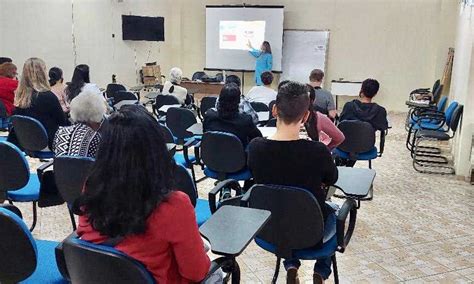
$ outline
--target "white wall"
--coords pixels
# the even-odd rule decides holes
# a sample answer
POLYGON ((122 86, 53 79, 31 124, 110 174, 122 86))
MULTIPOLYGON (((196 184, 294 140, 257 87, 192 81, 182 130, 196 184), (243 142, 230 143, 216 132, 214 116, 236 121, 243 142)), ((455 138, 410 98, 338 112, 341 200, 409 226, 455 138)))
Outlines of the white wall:
MULTIPOLYGON (((328 81, 342 77, 351 80, 359 80, 375 76, 381 83, 381 90, 377 100, 391 110, 406 110, 404 103, 410 90, 422 86, 431 86, 434 80, 439 77, 443 70, 448 47, 453 46, 457 0, 281 0, 277 2, 269 0, 248 0, 248 4, 285 4, 285 29, 331 29, 327 76, 328 81)), ((124 0, 120 3, 116 0, 75 0, 74 5, 77 63, 90 64, 92 80, 102 86, 110 82, 112 74, 118 74, 118 80, 130 86, 136 84, 136 64, 140 68, 146 61, 158 61, 165 75, 173 65, 181 66, 186 76, 190 77, 194 71, 201 70, 205 64, 205 4, 242 4, 239 0, 124 0), (165 17, 165 43, 127 42, 121 41, 121 14, 130 14, 165 17), (135 49, 138 56, 135 64, 135 49)), ((71 26, 71 1, 61 0, 0 0, 0 55, 14 57, 19 66, 29 56, 38 56, 44 58, 49 66, 56 65, 64 67, 66 78, 70 78, 73 65, 71 26)), ((252 74, 246 74, 246 83, 252 82, 252 74)))
POLYGON ((456 172, 457 175, 466 177, 470 176, 472 142, 474 131, 474 113, 472 110, 474 107, 474 13, 474 8, 466 6, 460 5, 458 12, 459 14, 457 25, 455 52, 450 98, 464 105, 464 112, 462 120, 462 124, 455 138, 454 144, 454 157, 456 172))

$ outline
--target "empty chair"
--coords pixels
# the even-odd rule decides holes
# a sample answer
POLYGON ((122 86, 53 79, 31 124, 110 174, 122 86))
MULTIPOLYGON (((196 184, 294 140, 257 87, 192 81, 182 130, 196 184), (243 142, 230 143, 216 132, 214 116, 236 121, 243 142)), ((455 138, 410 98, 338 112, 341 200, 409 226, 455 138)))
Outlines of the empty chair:
POLYGON ((255 241, 260 247, 276 255, 277 261, 272 283, 276 283, 279 272, 281 259, 320 260, 330 258, 332 262, 335 282, 338 283, 338 275, 336 257, 336 251, 344 252, 350 240, 355 227, 357 210, 355 200, 347 199, 339 211, 337 217, 333 212, 324 220, 319 204, 313 195, 307 190, 293 187, 273 185, 255 185, 242 197, 242 205, 253 208, 271 211, 271 219, 258 234, 255 241), (346 220, 350 214, 348 229, 344 232, 346 220), (336 231, 333 235, 327 233, 333 230, 332 225, 336 226, 336 231))
POLYGON ((161 107, 167 105, 174 105, 179 106, 181 105, 179 101, 176 97, 169 95, 160 95, 156 96, 155 102, 152 106, 153 113, 154 113, 156 117, 166 116, 166 112, 160 110, 161 107))
POLYGON ((116 93, 120 91, 126 91, 126 89, 123 85, 114 83, 110 83, 112 84, 108 84, 106 88, 106 97, 109 98, 113 98, 116 93))
POLYGON ((192 76, 192 81, 202 80, 201 79, 202 77, 206 75, 206 73, 202 71, 199 71, 195 72, 192 76))
POLYGON ((123 105, 138 104, 138 97, 134 94, 132 92, 124 91, 118 91, 113 94, 111 98, 113 98, 113 107, 116 109, 120 109, 123 105))
POLYGON ((201 157, 205 166, 204 170, 204 174, 208 177, 221 181, 228 179, 243 181, 251 179, 252 175, 246 165, 246 153, 241 141, 238 137, 230 133, 214 131, 210 131, 203 134, 201 145, 201 157))
POLYGON ((342 122, 337 126, 345 136, 345 141, 334 150, 334 154, 340 158, 352 161, 353 162, 360 160, 368 160, 370 169, 372 166, 371 161, 382 155, 385 137, 385 132, 381 130, 380 149, 379 153, 375 144, 376 139, 375 136, 375 130, 370 123, 356 120, 347 120, 342 122))
POLYGON ((21 213, 16 207, 12 206, 0 205, 0 250, 2 253, 0 259, 0 283, 17 283, 21 281, 21 283, 49 283, 53 284, 68 283, 62 277, 57 267, 55 259, 55 248, 58 243, 44 240, 35 240, 21 218, 21 213))
POLYGON ((264 103, 260 102, 252 102, 250 103, 253 109, 257 112, 268 112, 269 110, 269 106, 264 103))
POLYGON ((98 245, 83 241, 73 236, 66 239, 63 243, 64 256, 69 276, 72 283, 82 284, 95 283, 113 283, 117 284, 126 283, 156 283, 150 272, 138 261, 117 250, 109 245, 98 245))
POLYGON ((200 102, 200 105, 198 114, 200 114, 200 117, 202 121, 203 119, 205 114, 207 110, 208 110, 215 107, 218 97, 209 96, 207 97, 203 97, 200 102))
POLYGON ((28 155, 35 158, 44 159, 49 159, 54 157, 54 153, 48 148, 48 135, 43 125, 37 119, 30 117, 26 116, 14 115, 11 119, 16 136, 20 145, 28 155))
POLYGON ((54 172, 55 182, 59 192, 63 199, 67 204, 73 229, 76 230, 76 225, 73 213, 75 202, 80 196, 87 178, 91 171, 94 163, 94 159, 86 157, 58 156, 54 160, 54 172))
POLYGON ((443 130, 438 130, 420 129, 414 134, 415 140, 412 147, 413 166, 416 171, 424 173, 455 174, 454 168, 445 164, 448 164, 448 159, 440 154, 442 153, 425 152, 426 147, 421 147, 420 144, 425 141, 448 141, 454 137, 459 125, 463 112, 463 105, 458 105, 453 112, 452 117, 447 125, 448 128, 443 130), (440 170, 442 171, 435 171, 432 169, 440 170))
POLYGON ((33 202, 33 222, 30 228, 31 232, 34 228, 37 221, 37 205, 40 195, 40 181, 37 174, 30 174, 30 169, 27 161, 21 151, 14 145, 6 141, 0 142, 0 157, 2 157, 0 165, 0 199, 7 199, 13 202, 33 202))

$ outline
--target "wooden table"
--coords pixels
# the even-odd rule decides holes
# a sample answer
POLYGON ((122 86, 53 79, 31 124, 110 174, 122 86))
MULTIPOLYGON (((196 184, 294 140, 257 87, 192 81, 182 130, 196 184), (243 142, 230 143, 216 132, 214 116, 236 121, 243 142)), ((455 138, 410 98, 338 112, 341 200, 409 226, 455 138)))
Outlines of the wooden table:
POLYGON ((182 81, 180 85, 188 90, 188 94, 194 94, 194 98, 196 101, 200 101, 203 97, 210 96, 217 96, 221 93, 220 92, 224 85, 223 83, 213 82, 209 82, 189 81, 182 81))

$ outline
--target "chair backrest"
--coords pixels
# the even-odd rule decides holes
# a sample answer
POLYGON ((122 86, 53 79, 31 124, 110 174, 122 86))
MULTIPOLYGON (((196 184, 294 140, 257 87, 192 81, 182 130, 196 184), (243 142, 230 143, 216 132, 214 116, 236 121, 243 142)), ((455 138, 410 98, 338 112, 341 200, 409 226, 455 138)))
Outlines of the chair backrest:
POLYGON ((272 111, 273 107, 276 103, 276 100, 274 100, 270 102, 269 105, 269 119, 275 118, 274 117, 272 111))
POLYGON ((439 112, 443 112, 446 106, 447 101, 447 97, 446 96, 442 96, 437 105, 437 109, 439 112))
POLYGON ((8 117, 7 113, 6 108, 3 102, 0 99, 0 119, 4 119, 8 117))
POLYGON ((374 148, 375 140, 375 130, 370 123, 356 120, 346 120, 339 123, 338 127, 344 135, 345 139, 343 143, 338 146, 339 149, 343 151, 356 154, 365 152, 369 151, 374 148))
POLYGON ((453 113, 452 118, 449 125, 450 129, 455 133, 456 132, 460 122, 463 112, 463 105, 461 105, 459 104, 453 113))
POLYGON ((437 104, 439 102, 443 89, 444 85, 440 84, 434 91, 433 89, 433 102, 437 104))
POLYGON ((189 197, 194 208, 196 204, 198 197, 197 189, 191 176, 187 169, 183 166, 181 165, 177 165, 175 169, 174 177, 175 181, 175 188, 180 191, 186 193, 189 197))
POLYGON ((0 283, 17 283, 30 277, 36 269, 37 265, 37 249, 36 244, 31 234, 22 219, 10 210, 0 207, 0 250, 1 254, 0 261, 0 283))
POLYGON ((15 134, 21 147, 27 151, 35 152, 36 151, 40 151, 44 149, 48 146, 48 136, 46 130, 39 120, 34 118, 26 116, 15 115, 11 117, 11 118, 15 134))
POLYGON ((250 103, 253 109, 257 112, 265 112, 269 111, 269 106, 264 103, 260 102, 252 102, 250 103))
POLYGON ((276 246, 276 255, 280 257, 290 258, 292 249, 299 249, 308 248, 314 246, 322 239, 324 225, 323 216, 319 204, 313 195, 308 191, 304 189, 294 187, 274 185, 266 185, 256 184, 250 190, 249 207, 254 208, 268 210, 271 212, 271 219, 260 232, 257 237, 276 246))
POLYGON ((24 157, 21 151, 14 145, 3 140, 0 144, 0 155, 1 159, 0 166, 0 197, 7 191, 13 190, 17 190, 22 188, 28 183, 30 175, 28 162, 24 157))
POLYGON ((90 174, 94 163, 94 159, 87 157, 59 156, 54 159, 54 172, 55 182, 59 192, 64 200, 70 205, 74 204, 75 200, 80 196, 87 178, 90 174))
MULTIPOLYGON (((175 143, 175 141, 172 133, 168 127, 160 123, 159 125, 166 143, 175 143)), ((173 148, 170 152, 171 156, 174 156, 176 152, 176 148, 173 148)))
POLYGON ((108 84, 106 88, 106 94, 107 98, 111 98, 114 97, 115 94, 120 91, 126 91, 126 89, 123 85, 114 83, 110 83, 112 84, 108 84))
POLYGON ((275 118, 271 118, 266 124, 265 126, 268 127, 276 127, 277 121, 277 119, 275 118))
POLYGON ((433 94, 436 90, 437 90, 440 85, 440 79, 439 79, 435 81, 431 90, 433 94))
POLYGON ((195 72, 192 76, 192 81, 200 80, 205 74, 206 76, 206 73, 202 71, 199 71, 195 72))
POLYGON ((204 115, 208 109, 216 107, 217 97, 209 96, 208 97, 204 97, 201 99, 200 106, 200 112, 202 117, 204 117, 204 115))
POLYGON ((64 255, 68 272, 72 283, 82 284, 91 283, 113 283, 117 284, 134 283, 156 283, 150 273, 140 262, 109 246, 93 244, 76 238, 68 238, 63 242, 64 255))
POLYGON ((193 125, 197 123, 196 117, 192 111, 188 109, 184 108, 171 108, 167 110, 166 119, 166 126, 170 129, 173 134, 178 140, 178 144, 183 143, 185 138, 189 138, 195 136, 192 132, 185 130, 193 125))
POLYGON ((114 93, 113 96, 113 103, 115 108, 120 109, 123 105, 136 104, 138 103, 138 99, 136 95, 131 92, 125 91, 119 91, 114 93))
POLYGON ((458 106, 458 103, 456 101, 452 101, 449 105, 445 112, 446 124, 449 126, 451 124, 451 120, 454 112, 458 106))
POLYGON ((163 106, 166 105, 180 105, 180 104, 179 100, 175 97, 171 95, 158 95, 155 100, 155 107, 157 110, 163 106))
POLYGON ((201 143, 201 156, 204 163, 210 169, 219 173, 234 173, 243 169, 246 164, 246 154, 242 143, 238 137, 230 133, 214 131, 204 132, 201 143))

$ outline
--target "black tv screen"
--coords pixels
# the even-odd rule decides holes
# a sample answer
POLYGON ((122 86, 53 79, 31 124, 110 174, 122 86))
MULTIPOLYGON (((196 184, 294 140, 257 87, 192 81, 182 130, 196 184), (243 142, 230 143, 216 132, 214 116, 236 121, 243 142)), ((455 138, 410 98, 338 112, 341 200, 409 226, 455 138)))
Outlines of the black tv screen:
POLYGON ((133 40, 156 41, 164 41, 164 17, 146 17, 138 16, 122 15, 122 30, 123 40, 133 40))

